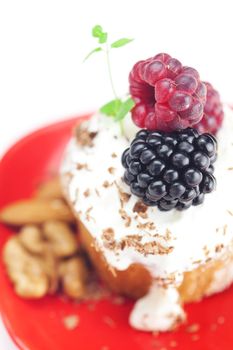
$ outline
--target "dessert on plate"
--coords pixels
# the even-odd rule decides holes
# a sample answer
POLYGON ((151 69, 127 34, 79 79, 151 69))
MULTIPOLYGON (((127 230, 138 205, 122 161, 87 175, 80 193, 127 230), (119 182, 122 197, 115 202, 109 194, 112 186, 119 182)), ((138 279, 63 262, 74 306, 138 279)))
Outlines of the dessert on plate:
POLYGON ((218 93, 210 83, 203 82, 195 69, 182 65, 180 61, 166 54, 159 54, 154 57, 136 63, 129 74, 130 94, 134 104, 130 114, 123 121, 117 122, 99 112, 75 128, 73 137, 67 148, 61 170, 61 175, 64 193, 77 220, 82 244, 103 281, 115 292, 129 296, 136 300, 128 322, 137 329, 148 331, 169 331, 185 320, 184 303, 199 301, 205 297, 221 291, 228 287, 233 279, 233 199, 232 180, 233 158, 233 113, 228 107, 223 107, 218 93))

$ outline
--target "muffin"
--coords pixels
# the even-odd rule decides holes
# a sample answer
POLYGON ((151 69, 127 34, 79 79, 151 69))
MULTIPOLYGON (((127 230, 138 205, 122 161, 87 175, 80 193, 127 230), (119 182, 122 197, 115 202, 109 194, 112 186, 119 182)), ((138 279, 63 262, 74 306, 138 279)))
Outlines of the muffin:
MULTIPOLYGON (((185 122, 162 122, 163 114, 156 114, 166 102, 157 103, 160 97, 154 101, 157 121, 155 124, 150 111, 139 117, 138 103, 132 83, 132 71, 130 77, 130 90, 136 104, 132 112, 133 122, 129 115, 124 121, 124 135, 117 122, 98 113, 76 127, 72 139, 67 147, 61 170, 62 183, 65 195, 77 219, 81 241, 100 277, 114 292, 136 299, 129 321, 134 328, 146 331, 169 331, 185 320, 184 303, 202 300, 206 296, 220 292, 229 286, 233 279, 233 201, 232 197, 233 137, 233 112, 225 106, 225 118, 222 126, 223 113, 219 102, 214 108, 206 103, 206 95, 202 101, 206 112, 201 111, 193 124, 188 105, 185 122), (179 184, 185 188, 182 194, 171 190, 175 180, 168 180, 167 175, 171 169, 178 173, 179 184), (152 143, 160 137, 164 150, 170 141, 171 154, 162 155, 161 147, 152 143), (179 151, 189 159, 189 164, 178 165, 177 160, 179 151), (200 174, 200 180, 192 184, 189 175, 191 171, 200 174), (216 138, 205 131, 217 132, 218 148, 212 151, 208 142, 216 148, 216 138), (158 172, 155 167, 155 159, 163 163, 163 168, 158 172), (196 160, 198 152, 202 154, 201 162, 196 160), (146 159, 145 150, 151 155, 151 159, 146 159), (215 187, 215 177, 218 183, 215 187), (202 165, 205 160, 208 164, 202 165)), ((186 66, 179 75, 194 75, 186 66)), ((209 102, 213 96, 213 88, 207 85, 209 102)), ((140 81, 136 93, 141 89, 144 82, 140 81)), ((193 103, 197 91, 191 94, 193 103)), ((152 83, 156 85, 163 77, 152 83)), ((174 97, 174 90, 169 98, 174 97)))

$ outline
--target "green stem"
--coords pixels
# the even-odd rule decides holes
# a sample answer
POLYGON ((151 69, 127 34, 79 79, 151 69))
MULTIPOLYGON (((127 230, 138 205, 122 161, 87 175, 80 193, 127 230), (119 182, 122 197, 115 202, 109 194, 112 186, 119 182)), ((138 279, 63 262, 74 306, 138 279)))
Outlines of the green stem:
POLYGON ((124 135, 124 125, 123 120, 120 120, 119 123, 121 134, 124 135))
POLYGON ((109 53, 109 49, 107 43, 106 45, 106 55, 108 70, 110 82, 113 94, 114 94, 116 100, 117 98, 118 100, 118 97, 114 86, 112 74, 110 60, 109 53))
MULTIPOLYGON (((106 45, 106 56, 108 71, 110 83, 115 100, 119 100, 119 98, 116 92, 113 81, 111 66, 110 60, 109 49, 107 42, 106 45)), ((120 130, 122 135, 124 135, 124 125, 123 120, 120 120, 119 123, 120 130)))

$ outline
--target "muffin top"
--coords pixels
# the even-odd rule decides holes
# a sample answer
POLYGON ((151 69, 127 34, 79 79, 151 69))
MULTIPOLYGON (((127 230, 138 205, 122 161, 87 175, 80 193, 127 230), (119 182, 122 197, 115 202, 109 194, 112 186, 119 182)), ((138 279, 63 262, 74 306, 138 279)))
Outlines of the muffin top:
POLYGON ((64 161, 61 170, 65 193, 77 216, 83 223, 95 240, 96 244, 103 252, 109 265, 121 270, 127 269, 132 263, 140 263, 150 271, 153 277, 166 283, 178 283, 184 271, 191 270, 204 263, 223 255, 233 238, 233 197, 232 178, 233 156, 233 113, 227 108, 224 124, 218 135, 218 159, 215 164, 215 175, 217 179, 217 190, 207 195, 204 203, 198 206, 192 206, 186 211, 173 210, 166 212, 160 211, 157 207, 147 206, 135 195, 130 191, 129 187, 123 180, 124 170, 121 160, 122 153, 129 145, 136 132, 135 126, 127 119, 125 127, 126 135, 122 135, 118 125, 110 119, 103 117, 99 114, 95 115, 88 121, 77 126, 74 135, 67 148, 64 161))

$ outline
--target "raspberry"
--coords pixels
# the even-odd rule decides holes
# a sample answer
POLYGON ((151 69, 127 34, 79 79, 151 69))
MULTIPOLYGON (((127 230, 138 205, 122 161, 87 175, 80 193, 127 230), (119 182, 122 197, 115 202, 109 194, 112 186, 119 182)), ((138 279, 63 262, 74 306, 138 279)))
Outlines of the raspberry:
POLYGON ((184 67, 177 59, 173 58, 167 54, 162 53, 146 60, 137 62, 134 66, 129 76, 130 92, 136 104, 132 111, 132 117, 135 124, 141 128, 145 128, 149 130, 156 130, 169 131, 185 129, 199 123, 203 116, 204 106, 206 99, 206 85, 200 81, 199 73, 194 68, 188 67, 184 67))
POLYGON ((224 117, 223 106, 221 102, 219 93, 216 91, 210 83, 206 82, 205 84, 207 88, 207 98, 206 103, 204 109, 204 115, 201 121, 197 124, 195 126, 201 133, 206 132, 213 134, 216 134, 222 125, 224 117))
POLYGON ((183 210, 188 208, 192 205, 198 205, 204 202, 205 194, 212 192, 215 189, 216 181, 213 175, 214 169, 213 164, 216 160, 217 156, 217 142, 214 136, 206 133, 200 134, 196 129, 188 128, 184 130, 172 132, 154 131, 142 130, 137 133, 129 148, 125 150, 122 156, 122 163, 125 169, 124 178, 125 183, 129 185, 132 193, 143 200, 144 203, 149 206, 156 206, 163 211, 167 211, 172 209, 183 210))

